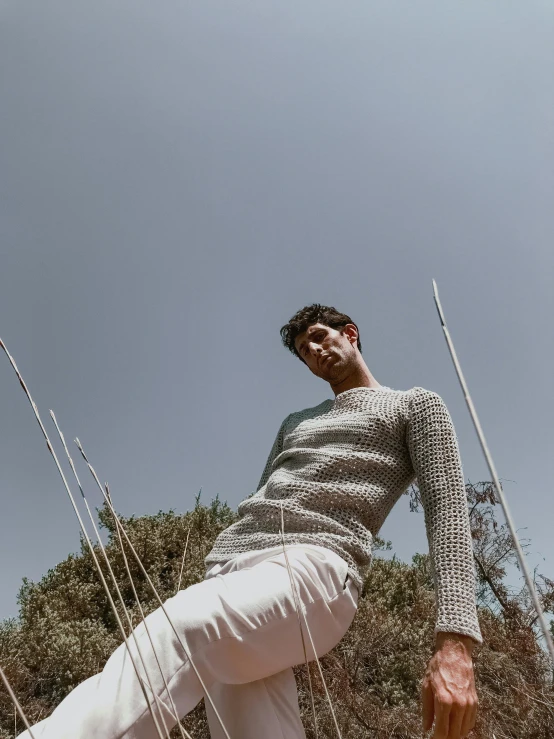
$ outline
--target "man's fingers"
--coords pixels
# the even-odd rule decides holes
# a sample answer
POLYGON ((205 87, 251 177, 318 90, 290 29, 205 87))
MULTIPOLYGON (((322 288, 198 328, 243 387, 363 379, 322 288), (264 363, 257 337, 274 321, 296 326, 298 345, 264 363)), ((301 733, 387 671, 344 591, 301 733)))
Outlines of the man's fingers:
POLYGON ((451 709, 451 705, 446 703, 441 703, 435 695, 434 703, 435 723, 435 729, 433 735, 433 739, 449 739, 449 724, 451 709))
POLYGON ((465 713, 464 718, 461 729, 461 737, 466 737, 469 733, 475 726, 477 711, 477 702, 475 701, 468 706, 465 713))
POLYGON ((447 735, 447 739, 461 739, 462 735, 461 731, 465 715, 466 715, 469 709, 467 707, 453 706, 453 707, 450 713, 449 728, 449 732, 447 735))
POLYGON ((432 689, 429 683, 424 683, 422 690, 422 702, 423 724, 424 733, 430 730, 433 724, 434 714, 434 698, 432 689))

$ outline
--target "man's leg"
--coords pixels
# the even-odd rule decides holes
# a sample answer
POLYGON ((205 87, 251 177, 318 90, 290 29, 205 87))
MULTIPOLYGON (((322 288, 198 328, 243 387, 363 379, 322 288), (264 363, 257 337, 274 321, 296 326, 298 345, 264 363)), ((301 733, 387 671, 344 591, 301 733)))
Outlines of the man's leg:
MULTIPOLYGON (((266 739, 305 739, 305 733, 300 716, 296 680, 291 666, 282 671, 262 679, 242 684, 214 683, 209 693, 232 739, 258 739, 262 736, 266 739)), ((249 562, 249 555, 245 555, 230 562, 215 565, 207 572, 207 577, 236 570, 255 563, 258 553, 254 552, 252 558, 254 562, 249 562)), ((212 739, 225 739, 225 735, 210 703, 205 700, 205 707, 212 739)), ((349 577, 348 582, 343 584, 343 589, 349 591, 351 604, 356 608, 358 600, 358 591, 349 577)), ((348 608, 337 614, 345 620, 340 631, 346 632, 353 618, 348 608)), ((308 617, 308 625, 316 643, 312 621, 308 617)), ((305 643, 309 644, 309 638, 304 629, 305 643)), ((278 548, 279 554, 283 548, 278 548)))
MULTIPOLYGON (((243 555, 209 572, 205 581, 191 586, 166 602, 165 606, 209 692, 214 683, 237 685, 262 680, 304 662, 302 642, 288 571, 282 551, 271 550, 243 555)), ((78 686, 54 711, 39 739, 156 739, 156 733, 125 646, 121 645, 109 659, 103 671, 78 686)), ((289 559, 303 610, 306 614, 318 657, 330 651, 342 637, 354 617, 357 603, 357 592, 353 586, 345 587, 347 564, 341 557, 322 547, 301 547, 297 545, 288 548, 289 559)), ((189 660, 160 608, 147 617, 148 626, 180 717, 184 716, 195 707, 205 693, 189 660)), ((135 629, 157 695, 167 704, 162 682, 142 623, 135 629)), ((315 658, 304 626, 304 635, 309 661, 315 658)), ((165 710, 166 725, 172 726, 176 723, 165 710)), ((133 639, 128 642, 138 665, 133 639)), ((249 735, 241 731, 234 739, 244 739, 249 735)), ((28 739, 28 732, 20 736, 28 739)))
MULTIPOLYGON (((225 725, 232 739, 305 739, 305 733, 300 716, 296 681, 292 667, 269 677, 252 682, 239 685, 216 683, 212 686, 210 694, 225 725)), ((205 705, 211 739, 226 739, 209 701, 205 701, 205 705)))

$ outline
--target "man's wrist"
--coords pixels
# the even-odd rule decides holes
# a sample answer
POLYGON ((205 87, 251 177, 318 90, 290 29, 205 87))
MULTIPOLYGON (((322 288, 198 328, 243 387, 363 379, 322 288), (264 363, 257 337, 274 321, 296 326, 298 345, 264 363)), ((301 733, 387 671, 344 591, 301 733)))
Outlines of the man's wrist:
POLYGON ((436 634, 435 647, 435 651, 446 649, 457 651, 463 650, 467 655, 471 656, 476 643, 470 636, 453 632, 439 632, 436 634))

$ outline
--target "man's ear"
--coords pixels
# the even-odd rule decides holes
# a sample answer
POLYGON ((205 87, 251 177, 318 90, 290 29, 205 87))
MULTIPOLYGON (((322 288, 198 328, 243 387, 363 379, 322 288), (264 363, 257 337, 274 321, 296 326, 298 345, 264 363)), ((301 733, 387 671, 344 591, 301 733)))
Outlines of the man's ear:
POLYGON ((357 327, 353 324, 347 324, 341 329, 341 333, 345 334, 352 344, 357 345, 358 333, 357 327))

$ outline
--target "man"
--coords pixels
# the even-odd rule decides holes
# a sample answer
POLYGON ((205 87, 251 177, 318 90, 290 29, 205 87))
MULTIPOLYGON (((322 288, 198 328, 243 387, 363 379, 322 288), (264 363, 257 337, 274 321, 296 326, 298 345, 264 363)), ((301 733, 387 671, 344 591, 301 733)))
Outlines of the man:
MULTIPOLYGON (((212 739, 225 738, 222 723, 231 739, 300 739, 306 736, 300 720, 293 666, 304 662, 304 643, 309 661, 328 652, 341 640, 355 616, 363 573, 371 561, 371 543, 396 501, 417 476, 422 499, 437 596, 436 646, 423 680, 423 717, 425 731, 435 724, 434 739, 462 739, 474 726, 477 705, 471 651, 481 640, 475 605, 473 558, 463 475, 455 431, 447 409, 439 395, 418 387, 403 392, 379 385, 362 358, 358 326, 346 315, 331 307, 315 304, 301 309, 281 330, 282 342, 318 377, 329 383, 335 398, 287 416, 281 424, 256 492, 238 505, 239 520, 220 534, 207 558, 206 580, 182 591, 164 605, 188 649, 184 652, 160 608, 146 619, 179 716, 187 714, 204 696, 212 739), (315 655, 304 626, 301 633, 291 582, 292 575, 315 648, 315 655), (283 536, 291 570, 289 574, 282 542, 283 536)), ((157 734, 123 644, 108 661, 103 671, 81 684, 60 705, 49 718, 32 728, 36 739, 155 739, 157 734)), ((176 725, 142 624, 134 631, 146 654, 147 671, 161 702, 166 726, 176 725)))
POLYGON ((319 543, 340 554, 349 564, 349 573, 359 588, 362 584, 359 568, 370 563, 372 537, 376 536, 395 502, 417 476, 423 504, 438 603, 435 652, 425 674, 422 693, 424 730, 430 729, 435 719, 434 739, 460 739, 474 727, 477 705, 471 656, 474 644, 482 641, 476 614, 472 546, 461 462, 455 432, 448 410, 437 394, 418 387, 404 393, 379 385, 362 358, 358 326, 347 316, 330 307, 314 304, 299 311, 281 330, 282 342, 318 377, 329 383, 336 399, 288 416, 282 423, 256 493, 238 507, 242 519, 221 534, 205 561, 213 562, 250 547, 272 546, 278 543, 275 522, 281 501, 287 514, 286 543, 319 543))

